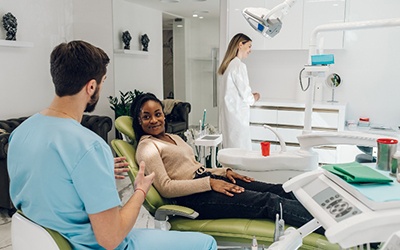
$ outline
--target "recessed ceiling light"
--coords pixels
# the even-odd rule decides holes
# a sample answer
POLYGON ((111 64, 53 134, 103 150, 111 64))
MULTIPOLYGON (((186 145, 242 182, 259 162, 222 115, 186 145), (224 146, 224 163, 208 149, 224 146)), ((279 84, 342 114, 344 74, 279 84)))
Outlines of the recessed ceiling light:
POLYGON ((209 12, 209 10, 196 10, 192 12, 195 14, 208 14, 209 12))
POLYGON ((199 16, 199 19, 203 19, 204 17, 203 16, 199 16))
POLYGON ((184 26, 181 24, 179 24, 175 27, 182 28, 184 26))
POLYGON ((198 17, 198 15, 197 14, 193 14, 193 17, 198 17))

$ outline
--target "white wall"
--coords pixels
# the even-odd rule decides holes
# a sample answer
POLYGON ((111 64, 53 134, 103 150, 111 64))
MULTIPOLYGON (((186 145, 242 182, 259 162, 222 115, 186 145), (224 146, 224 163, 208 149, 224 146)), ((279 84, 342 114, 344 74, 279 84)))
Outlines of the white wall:
MULTIPOLYGON (((94 45, 103 49, 108 55, 110 59, 110 63, 107 69, 107 78, 102 88, 100 100, 96 107, 94 114, 106 115, 114 119, 114 112, 110 107, 107 97, 114 94, 114 69, 113 46, 112 33, 113 35, 113 25, 112 0, 104 0, 100 1, 96 0, 73 0, 73 31, 74 39, 87 41, 94 45)), ((110 132, 109 137, 115 134, 110 132)))
MULTIPOLYGON (((0 7, 0 17, 10 11, 17 19, 18 23, 17 40, 33 42, 34 48, 0 47, 0 84, 1 88, 0 95, 0 119, 5 119, 23 116, 28 116, 47 107, 54 96, 54 89, 49 71, 49 60, 52 49, 61 42, 66 42, 76 39, 85 40, 104 49, 111 59, 111 63, 108 67, 108 77, 102 89, 100 101, 94 113, 113 117, 113 112, 110 108, 106 96, 114 95, 112 40, 112 15, 111 0, 105 0, 101 1, 91 0, 80 1, 76 0, 38 0, 34 1, 26 0, 15 1, 11 0, 2 0, 0 7), (95 12, 93 6, 96 6, 95 12)), ((5 31, 1 26, 0 39, 5 39, 5 31)))
MULTIPOLYGON (((106 115, 113 118, 114 114, 109 105, 107 97, 111 95, 119 95, 119 90, 124 91, 136 89, 155 93, 158 97, 163 98, 162 87, 162 15, 160 11, 150 9, 121 0, 105 0, 101 1, 93 0, 37 0, 33 1, 27 0, 2 0, 0 7, 0 17, 10 11, 17 18, 18 24, 17 40, 33 42, 34 48, 0 47, 0 119, 6 119, 14 117, 28 116, 48 106, 54 95, 54 89, 49 72, 49 56, 53 48, 60 43, 78 39, 85 40, 105 50, 111 59, 107 74, 107 79, 102 89, 100 100, 94 114, 106 115), (148 55, 141 55, 137 56, 114 54, 114 49, 121 49, 122 45, 120 35, 123 30, 129 30, 132 36, 131 48, 140 50, 139 43, 140 35, 147 33, 150 39, 148 55)), ((0 39, 5 39, 5 31, 1 26, 0 31, 0 39)), ((114 133, 110 132, 111 139, 114 133)))
MULTIPOLYGON (((400 125, 400 106, 398 101, 400 90, 400 48, 399 44, 400 38, 400 27, 368 30, 345 31, 344 49, 335 51, 326 50, 325 53, 335 53, 335 64, 331 67, 332 71, 338 73, 344 82, 335 92, 335 100, 348 104, 347 109, 346 119, 358 120, 359 117, 369 117, 371 122, 396 127, 400 125)), ((307 61, 308 51, 254 51, 245 62, 248 68, 250 81, 254 91, 260 91, 263 100, 279 99, 293 99, 303 101, 305 97, 301 91, 298 82, 298 76, 299 72, 307 61)), ((399 17, 400 1, 392 0, 347 0, 347 21, 359 21, 399 17)), ((323 100, 331 100, 331 90, 325 87, 323 91, 323 100)))
POLYGON ((123 49, 123 44, 121 38, 123 32, 127 30, 130 32, 132 39, 130 44, 131 50, 141 50, 140 39, 140 35, 147 34, 150 40, 147 55, 140 55, 114 54, 115 90, 115 94, 119 96, 119 91, 125 92, 129 90, 137 89, 141 91, 154 93, 158 98, 163 99, 163 93, 162 58, 162 12, 122 0, 114 0, 113 7, 113 11, 114 15, 113 20, 114 33, 113 35, 114 49, 123 49))
MULTIPOLYGON (((64 41, 73 39, 72 28, 72 0, 39 0, 35 1, 25 0, 16 1, 12 0, 2 0, 0 7, 0 17, 10 11, 17 19, 17 40, 32 42, 35 46, 31 48, 0 47, 0 119, 10 118, 24 116, 28 116, 48 106, 54 95, 54 90, 49 71, 49 56, 54 46, 64 41)), ((0 39, 5 39, 5 32, 1 24, 0 31, 0 39)))

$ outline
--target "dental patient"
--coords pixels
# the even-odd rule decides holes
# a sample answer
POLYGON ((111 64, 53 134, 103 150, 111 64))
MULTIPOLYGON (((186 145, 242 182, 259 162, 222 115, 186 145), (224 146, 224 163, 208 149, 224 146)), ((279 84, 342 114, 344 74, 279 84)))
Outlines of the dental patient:
POLYGON ((136 98, 132 104, 130 112, 133 119, 133 127, 138 144, 136 155, 138 162, 144 161, 146 165, 146 173, 155 173, 154 186, 162 196, 173 200, 176 204, 189 207, 200 213, 199 218, 204 219, 227 218, 266 218, 274 220, 277 213, 281 214, 280 203, 283 208, 283 217, 287 224, 297 227, 302 226, 313 218, 301 204, 291 193, 287 193, 283 190, 282 185, 259 182, 251 178, 239 174, 228 168, 216 168, 210 169, 206 168, 196 161, 192 148, 178 135, 166 133, 165 128, 165 117, 161 101, 153 93, 144 93, 136 98))

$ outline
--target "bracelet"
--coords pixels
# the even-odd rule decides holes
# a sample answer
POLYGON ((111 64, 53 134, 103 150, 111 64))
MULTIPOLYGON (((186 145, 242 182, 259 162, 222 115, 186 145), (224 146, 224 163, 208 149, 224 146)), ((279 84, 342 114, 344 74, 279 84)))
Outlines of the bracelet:
POLYGON ((146 193, 143 189, 139 188, 134 189, 135 192, 138 190, 142 192, 143 192, 145 199, 147 195, 146 193))

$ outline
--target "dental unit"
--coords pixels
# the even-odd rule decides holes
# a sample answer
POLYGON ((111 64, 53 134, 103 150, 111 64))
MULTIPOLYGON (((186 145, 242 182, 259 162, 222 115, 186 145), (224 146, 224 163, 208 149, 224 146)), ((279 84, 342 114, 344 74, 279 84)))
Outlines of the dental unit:
MULTIPOLYGON (((282 137, 272 128, 264 124, 264 128, 271 130, 278 138, 281 148, 281 152, 273 152, 267 157, 262 156, 259 151, 250 151, 234 148, 221 149, 218 153, 218 160, 224 167, 229 167, 240 173, 268 182, 283 183, 283 188, 288 192, 292 191, 297 198, 315 218, 298 229, 290 228, 286 229, 276 242, 267 249, 297 249, 301 246, 303 238, 321 226, 326 230, 325 235, 330 242, 339 244, 343 249, 373 242, 385 242, 381 250, 400 249, 400 184, 396 180, 389 184, 381 185, 368 188, 362 185, 350 184, 333 174, 323 169, 318 166, 318 155, 312 148, 316 146, 335 145, 344 144, 377 147, 376 141, 382 135, 357 132, 311 132, 311 124, 314 90, 314 78, 328 71, 330 63, 312 63, 317 54, 317 37, 320 32, 340 31, 400 26, 400 18, 390 19, 329 24, 317 26, 311 34, 308 60, 304 72, 310 79, 310 86, 306 89, 307 94, 303 134, 298 137, 300 149, 288 151, 282 137), (338 212, 337 207, 344 208, 338 212)), ((273 37, 279 32, 282 25, 282 16, 278 16, 273 12, 280 11, 285 15, 295 1, 287 1, 270 10, 259 8, 247 8, 243 10, 244 17, 253 28, 264 36, 273 37)))

